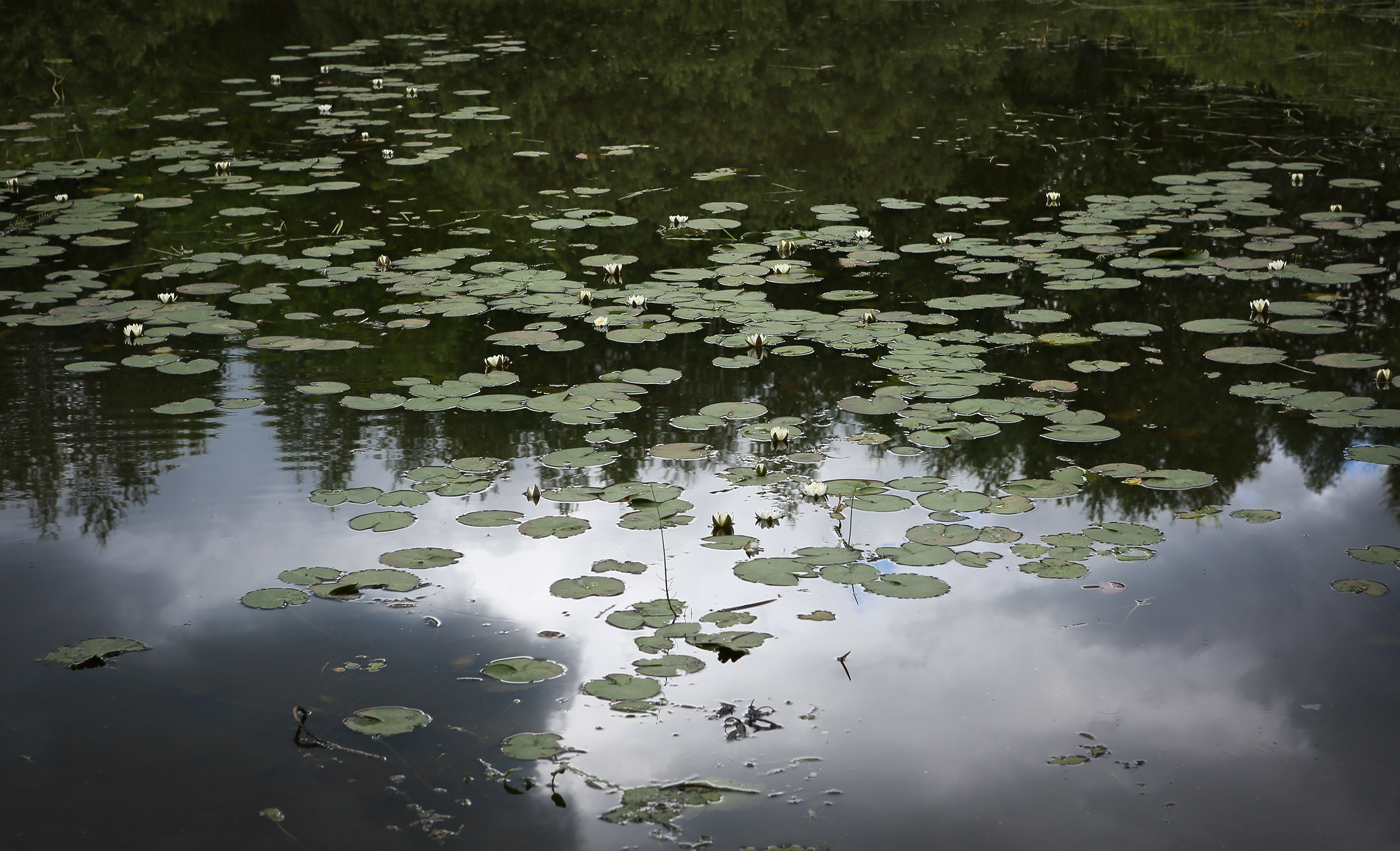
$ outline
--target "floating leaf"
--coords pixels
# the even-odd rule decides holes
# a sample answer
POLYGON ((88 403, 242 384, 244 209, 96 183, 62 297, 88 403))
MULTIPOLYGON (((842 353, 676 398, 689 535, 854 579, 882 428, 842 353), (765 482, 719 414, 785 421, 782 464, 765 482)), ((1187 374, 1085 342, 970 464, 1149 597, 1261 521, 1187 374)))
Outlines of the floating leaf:
POLYGON ((1133 523, 1121 522, 1105 522, 1084 529, 1084 535, 1090 539, 1097 542, 1120 545, 1145 546, 1161 542, 1165 537, 1164 533, 1152 527, 1133 523))
POLYGON ((673 655, 669 654, 658 657, 637 660, 632 663, 640 675, 654 677, 673 677, 700 671, 706 666, 702 660, 686 655, 673 655))
POLYGON ((552 452, 546 455, 541 459, 541 463, 550 467, 568 469, 572 469, 604 466, 613 462, 619 457, 618 453, 604 450, 599 450, 592 446, 586 446, 552 452))
POLYGON ((310 567, 287 570, 278 575, 279 580, 290 584, 308 586, 336 579, 341 575, 341 571, 326 567, 310 567))
POLYGON ((558 580, 550 585, 550 594, 559 597, 573 599, 580 599, 593 596, 610 597, 622 594, 626 585, 620 580, 610 577, 584 576, 575 578, 558 580))
POLYGON ((398 706, 383 706, 358 710, 350 717, 343 720, 345 726, 356 732, 375 737, 379 737, 406 733, 416 728, 425 726, 432 720, 429 715, 417 709, 398 706))
POLYGON ((812 578, 816 576, 810 564, 795 558, 757 558, 735 565, 734 574, 745 581, 774 586, 795 586, 801 578, 812 578))
POLYGON ((198 397, 179 402, 170 403, 152 408, 153 412, 174 415, 200 413, 210 411, 215 407, 215 403, 209 399, 198 397))
POLYGON ((1380 445, 1361 445, 1347 447, 1344 454, 1348 459, 1367 463, 1387 465, 1400 465, 1400 446, 1380 445))
POLYGON ((517 528, 519 532, 530 537, 540 539, 551 536, 562 538, 568 538, 582 533, 591 528, 591 524, 585 519, 561 516, 538 517, 523 523, 517 528))
POLYGON ((751 402, 722 402, 704 406, 700 409, 699 414, 705 416, 734 420, 750 419, 768 414, 768 408, 762 404, 751 402))
POLYGON ((40 657, 35 661, 66 665, 75 670, 105 666, 105 659, 114 657, 124 652, 137 652, 150 649, 150 647, 136 640, 116 637, 99 637, 81 641, 73 645, 61 646, 40 657))
POLYGON ((641 574, 647 570, 647 565, 639 562, 631 561, 620 562, 614 559, 607 559, 594 562, 591 569, 596 573, 612 571, 630 574, 641 574))
POLYGON ((379 556, 380 563, 393 567, 404 568, 434 568, 453 564, 463 557, 462 553, 454 550, 434 547, 417 547, 388 552, 379 556))
POLYGON ((662 690, 660 684, 657 680, 646 677, 636 677, 628 674, 614 673, 599 679, 588 681, 581 687, 585 693, 608 700, 643 700, 654 696, 662 690))
POLYGON ((1214 484, 1216 480, 1213 475, 1197 471, 1187 470, 1154 470, 1141 472, 1138 477, 1142 479, 1141 486, 1158 490, 1183 490, 1204 487, 1214 484))
POLYGON ((832 621, 837 618, 832 612, 824 610, 819 610, 806 614, 799 614, 796 618, 811 621, 832 621))
POLYGON ((1388 590, 1387 586, 1378 581, 1361 579, 1359 580, 1338 580, 1331 583, 1332 589, 1341 592, 1360 594, 1376 597, 1386 594, 1388 590))
POLYGON ((652 447, 648 452, 653 457, 673 460, 697 460, 709 457, 715 451, 709 444, 684 442, 682 443, 660 444, 652 447))
POLYGON ((1218 362, 1240 364, 1259 364, 1276 363, 1285 359, 1286 355, 1282 350, 1266 347, 1235 346, 1208 350, 1203 354, 1207 359, 1218 362))
POLYGON ((1280 519, 1283 515, 1279 512, 1271 509, 1242 509, 1232 512, 1229 516, 1240 519, 1244 519, 1248 522, 1253 523, 1265 523, 1280 519))
POLYGON ((516 524, 523 515, 522 513, 508 510, 483 510, 459 515, 456 519, 461 524, 476 527, 498 527, 516 524))
POLYGON ((1021 565, 1020 571, 1045 578, 1058 579, 1078 579, 1087 574, 1087 569, 1081 564, 1057 558, 1046 558, 1039 561, 1029 562, 1021 565))
POLYGON ((415 522, 416 516, 410 512, 400 511, 381 511, 359 515, 349 521, 350 527, 358 531, 371 530, 377 532, 386 532, 405 528, 415 522))
POLYGON ((526 657, 511 657, 496 660, 486 665, 481 672, 487 676, 502 682, 517 683, 529 683, 546 681, 561 676, 566 672, 564 666, 550 660, 526 657))
POLYGON ((1367 562, 1383 564, 1395 564, 1400 565, 1400 548, 1384 545, 1371 545, 1365 548, 1349 548, 1346 553, 1353 558, 1367 562))
MULTIPOLYGON (((278 609, 293 605, 299 605, 306 602, 310 598, 305 592, 298 589, 276 588, 266 588, 249 592, 242 597, 240 601, 243 605, 256 609, 278 609)), ((335 572, 336 577, 340 574, 335 572)))
POLYGON ((504 740, 501 747, 502 752, 505 756, 515 759, 527 761, 553 758, 559 754, 568 752, 568 749, 560 746, 561 735, 553 733, 527 733, 514 734, 504 740))
POLYGON ((951 589, 947 583, 937 578, 918 574, 910 574, 890 573, 871 581, 863 583, 863 587, 869 592, 882 596, 908 599, 937 597, 947 593, 951 589))

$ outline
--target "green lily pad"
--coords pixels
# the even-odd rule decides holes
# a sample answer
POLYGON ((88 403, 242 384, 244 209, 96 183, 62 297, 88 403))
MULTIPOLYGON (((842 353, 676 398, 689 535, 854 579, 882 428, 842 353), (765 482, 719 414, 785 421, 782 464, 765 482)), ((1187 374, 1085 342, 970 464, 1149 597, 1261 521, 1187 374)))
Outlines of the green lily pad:
POLYGON ((1121 433, 1117 430, 1107 426, 1087 424, 1056 424, 1048 427, 1040 436, 1059 442, 1101 442, 1117 438, 1121 433))
MULTIPOLYGON (((110 370, 115 364, 109 361, 86 361, 67 364, 63 368, 69 372, 88 373, 104 372, 110 370)), ((123 360, 123 364, 134 359, 130 357, 123 360)))
POLYGON ((913 527, 906 531, 906 536, 911 542, 935 546, 953 547, 969 543, 977 539, 979 533, 977 529, 969 525, 932 523, 913 527))
POLYGON ((295 388, 300 392, 313 395, 324 395, 342 393, 350 389, 350 385, 341 382, 331 381, 316 381, 308 384, 299 385, 295 388))
POLYGON ((1181 490, 1199 488, 1215 484, 1216 480, 1212 474, 1190 470, 1151 470, 1138 474, 1141 480, 1141 486, 1157 490, 1181 490))
POLYGON ((538 517, 523 523, 517 528, 520 533, 536 539, 548 537, 568 538, 583 533, 592 527, 587 519, 562 516, 538 517))
POLYGON ((240 601, 243 605, 256 609, 278 609, 293 605, 299 605, 306 602, 310 598, 305 592, 298 589, 278 588, 266 588, 249 592, 242 597, 240 601))
POLYGON ((706 666, 704 662, 697 658, 685 655, 674 655, 669 654, 658 657, 641 659, 632 662, 640 675, 652 677, 673 677, 700 671, 706 666))
POLYGON ((405 398, 396 394, 384 393, 376 393, 367 397, 349 395, 341 397, 339 402, 342 406, 356 410, 369 411, 377 411, 393 409, 401 406, 405 403, 405 398))
POLYGON ((1376 369, 1384 366, 1388 362, 1386 358, 1373 354, 1344 352, 1320 355, 1312 359, 1313 363, 1323 366, 1338 368, 1376 369))
POLYGON ((937 597, 947 593, 950 589, 949 585, 941 579, 919 574, 888 573, 879 578, 861 584, 868 592, 882 596, 908 599, 937 597))
POLYGON ((348 522, 351 528, 360 531, 371 530, 377 532, 385 532, 398 530, 413 524, 417 518, 411 512, 401 511, 381 511, 359 515, 348 522))
POLYGON ((1218 319, 1205 319, 1188 321, 1180 326, 1184 330, 1200 333, 1219 334, 1239 334, 1250 333, 1258 327, 1246 320, 1220 318, 1218 319))
POLYGON ((646 677, 638 677, 626 674, 614 673, 599 679, 588 681, 582 687, 583 691, 590 695, 612 701, 619 700, 645 700, 661 692, 661 686, 657 680, 646 677))
POLYGON ((1276 363, 1285 359, 1286 355, 1282 350, 1268 347, 1236 346, 1209 350, 1204 353, 1205 357, 1210 360, 1223 363, 1246 364, 1261 364, 1276 363))
POLYGON ((308 586, 337 579, 341 575, 341 571, 326 567, 309 567, 283 571, 278 577, 280 581, 290 584, 308 586))
POLYGON ((175 415, 201 413, 209 411, 216 407, 215 402, 207 398, 197 397, 180 402, 170 403, 152 408, 155 413, 175 415))
POLYGON ((1356 579, 1352 580, 1338 580, 1331 583, 1332 589, 1340 592, 1360 594, 1375 597, 1382 596, 1388 592, 1387 586, 1380 582, 1372 580, 1356 579))
POLYGON ((429 715, 417 709, 398 706, 383 706, 358 710, 350 717, 344 719, 345 726, 356 732, 375 737, 402 734, 427 725, 432 720, 429 715))
POLYGON ((595 573, 601 573, 610 571, 631 574, 641 574, 647 570, 647 565, 639 562, 631 561, 620 562, 614 559, 605 559, 594 562, 591 569, 595 573))
POLYGON ((550 585, 550 593, 555 596, 564 598, 575 599, 597 596, 605 597, 618 596, 624 592, 625 584, 617 578, 594 576, 581 577, 558 580, 550 585))
POLYGON ((722 402, 704 406, 699 411, 700 415, 733 420, 750 419, 768 414, 768 408, 762 404, 751 402, 722 402))
POLYGON ((1029 562, 1021 565, 1021 571, 1027 573, 1050 579, 1078 579, 1087 574, 1087 569, 1081 564, 1057 558, 1046 558, 1039 561, 1029 562))
POLYGON ((1351 460, 1369 463, 1387 465, 1400 465, 1400 447, 1387 445, 1360 445, 1347 447, 1344 453, 1347 458, 1351 460))
POLYGON ((1365 548, 1349 548, 1346 553, 1353 558, 1372 563, 1400 565, 1400 548, 1384 545, 1371 545, 1365 548))
MULTIPOLYGON (((954 558, 954 551, 945 545, 936 545, 913 542, 907 542, 897 547, 881 547, 877 549, 877 555, 903 566, 936 566, 946 563, 954 558)), ((823 573, 823 578, 829 578, 823 573)))
POLYGON ((46 663, 66 665, 75 670, 104 666, 105 660, 126 652, 137 652, 151 649, 142 642, 130 639, 115 637, 99 637, 81 641, 73 645, 61 646, 35 660, 46 663))
POLYGON ((514 734, 504 740, 501 747, 502 753, 506 756, 514 759, 526 761, 545 759, 549 759, 562 753, 566 753, 569 749, 559 746, 562 735, 553 733, 527 733, 514 734))
POLYGON ((462 553, 454 550, 434 547, 417 547, 397 550, 382 554, 379 558, 381 564, 401 568, 434 568, 453 564, 463 557, 462 553))
POLYGON ((483 510, 460 515, 456 518, 458 522, 468 526, 479 527, 498 527, 516 524, 523 515, 522 513, 508 510, 483 510))
POLYGON ((1084 529, 1084 535, 1094 541, 1116 545, 1147 546, 1161 542, 1165 537, 1164 533, 1152 527, 1133 523, 1121 522, 1104 522, 1084 529))
POLYGON ((836 620, 836 615, 830 611, 822 610, 817 610, 810 613, 797 615, 798 619, 821 622, 836 620))
POLYGON ((541 459, 541 463, 550 467, 566 469, 573 469, 604 466, 612 463, 619 457, 618 453, 604 450, 600 450, 592 446, 586 446, 552 452, 546 455, 541 459))
POLYGON ((564 666, 550 660, 526 657, 510 657, 493 661, 482 668, 482 673, 498 681, 513 683, 530 683, 546 681, 561 676, 566 672, 564 666))
POLYGON ((1074 484, 1048 479, 1023 479, 1005 483, 1000 488, 1008 493, 1034 499, 1060 498, 1078 493, 1080 488, 1074 484))
POLYGON ((707 458, 714 453, 714 448, 707 444, 699 443, 683 442, 679 443, 661 444, 651 447, 649 454, 653 457, 671 460, 698 460, 707 458))
POLYGON ((1283 516, 1280 512, 1270 509, 1242 509, 1231 512, 1230 516, 1239 519, 1243 519, 1251 523, 1260 523, 1271 522, 1279 519, 1283 516))
POLYGON ((735 565, 734 574, 745 581, 774 586, 796 586, 801 578, 812 578, 816 576, 810 564, 795 558, 757 558, 735 565))

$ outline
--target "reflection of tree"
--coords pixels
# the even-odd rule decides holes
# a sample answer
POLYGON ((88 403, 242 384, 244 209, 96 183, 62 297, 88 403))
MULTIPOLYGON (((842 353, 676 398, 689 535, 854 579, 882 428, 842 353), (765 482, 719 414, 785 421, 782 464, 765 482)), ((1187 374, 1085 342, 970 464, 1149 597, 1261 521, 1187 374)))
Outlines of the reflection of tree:
MULTIPOLYGON (((130 368, 115 367, 111 373, 82 375, 64 371, 61 365, 73 358, 56 356, 34 336, 56 338, 68 335, 58 329, 22 329, 23 341, 10 334, 0 356, 0 386, 6 387, 6 415, 0 418, 0 493, 6 502, 26 504, 32 524, 43 538, 57 538, 64 517, 80 518, 82 534, 92 534, 100 543, 125 520, 129 506, 144 505, 154 490, 156 476, 169 469, 178 458, 203 451, 205 438, 214 425, 210 416, 172 417, 151 413, 150 408, 171 401, 169 387, 157 382, 131 380, 130 368)), ((138 350, 93 345, 92 358, 117 360, 138 350)), ((209 392, 210 375, 181 378, 191 396, 209 392)))

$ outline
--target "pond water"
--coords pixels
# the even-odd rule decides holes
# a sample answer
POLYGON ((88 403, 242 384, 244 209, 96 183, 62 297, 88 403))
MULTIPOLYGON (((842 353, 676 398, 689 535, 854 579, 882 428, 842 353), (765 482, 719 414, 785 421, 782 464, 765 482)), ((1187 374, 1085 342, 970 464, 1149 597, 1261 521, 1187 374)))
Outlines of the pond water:
POLYGON ((169 3, 125 14, 98 3, 53 4, 16 21, 0 97, 0 454, 0 567, 10 592, 1 624, 9 848, 79 848, 122 834, 145 848, 689 847, 1400 848, 1399 612, 1400 390, 1387 372, 1399 358, 1396 16, 1379 4, 1072 7, 1041 3, 692 2, 637 10, 601 3, 169 3))

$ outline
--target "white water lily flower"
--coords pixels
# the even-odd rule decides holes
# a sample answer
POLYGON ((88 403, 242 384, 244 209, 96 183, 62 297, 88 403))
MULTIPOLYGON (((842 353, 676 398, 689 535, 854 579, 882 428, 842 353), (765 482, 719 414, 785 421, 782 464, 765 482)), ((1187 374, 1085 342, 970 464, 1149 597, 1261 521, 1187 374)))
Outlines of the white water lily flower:
POLYGON ((1253 313, 1262 315, 1268 312, 1270 305, 1269 299, 1257 299, 1250 302, 1250 306, 1253 313))
POLYGON ((1342 205, 1336 204, 1331 204, 1329 210, 1332 213, 1339 213, 1343 211, 1342 205))
POLYGON ((862 315, 862 321, 867 324, 877 321, 878 317, 877 313, 867 309, 862 315))
POLYGON ((787 441, 790 435, 790 431, 785 427, 777 426, 770 429, 770 438, 773 443, 782 443, 787 441))
POLYGON ((282 81, 281 75, 277 74, 271 74, 270 81, 271 85, 280 85, 282 81))
POLYGON ((787 257, 794 253, 796 249, 796 243, 788 239, 780 239, 778 245, 778 249, 780 256, 787 257))
POLYGON ((387 160, 394 157, 394 153, 393 149, 383 149, 381 152, 383 158, 387 160))
POLYGON ((855 231, 854 235, 855 239, 863 241, 870 240, 874 233, 868 229, 862 228, 855 231))
POLYGON ((755 465, 755 476, 761 478, 767 475, 769 470, 766 461, 760 460, 755 465))
POLYGON ((333 108, 331 104, 318 104, 318 108, 319 114, 323 116, 331 114, 333 108))
POLYGON ((733 528, 733 518, 728 512, 717 512, 712 517, 712 523, 715 530, 728 530, 733 528))
POLYGON ((952 235, 946 234, 939 234, 934 236, 935 244, 942 245, 947 245, 951 243, 953 239, 952 235))
POLYGON ((626 302, 628 306, 635 308, 644 308, 647 300, 645 295, 641 294, 633 294, 627 298, 626 302))
POLYGON ((140 323, 131 323, 123 327, 123 337, 133 339, 141 336, 145 327, 140 323))
POLYGON ((1386 384, 1390 383, 1392 379, 1392 370, 1389 368, 1379 368, 1376 373, 1376 379, 1377 383, 1386 384))
POLYGON ((419 88, 410 86, 405 88, 405 93, 407 97, 416 97, 419 92, 419 88))
POLYGON ((790 264, 782 263, 778 263, 771 266, 772 274, 783 275, 788 274, 792 268, 790 264))
POLYGON ((143 193, 135 193, 133 196, 134 200, 138 202, 145 200, 145 197, 143 193))
POLYGON ((585 304, 591 303, 593 296, 593 292, 588 289, 581 289, 578 295, 579 302, 585 304))
POLYGON ((7 189, 11 191, 17 191, 20 186, 20 180, 16 177, 11 177, 6 182, 7 189))
POLYGON ((511 359, 507 355, 501 354, 495 354, 485 358, 485 363, 488 369, 498 369, 509 365, 511 359))
POLYGON ((381 271, 387 270, 390 266, 391 261, 387 255, 381 255, 377 258, 376 265, 377 269, 381 271))
POLYGON ((764 348, 770 341, 766 335, 760 334, 750 334, 745 337, 746 344, 752 348, 764 348))
POLYGON ((1290 174, 1291 183, 1294 185, 1301 185, 1304 180, 1304 174, 1302 173, 1295 172, 1290 174))
POLYGON ((780 512, 771 508, 761 508, 755 510, 755 516, 758 521, 768 523, 775 522, 782 517, 780 512))
POLYGON ((669 226, 672 228, 679 228, 685 226, 689 220, 689 216, 679 215, 671 215, 669 218, 669 226))
POLYGON ((320 74, 328 74, 331 70, 331 66, 327 65, 321 65, 320 68, 320 74))
POLYGON ((1285 268, 1286 262, 1282 260, 1272 260, 1267 265, 1268 270, 1276 272, 1285 268))
POLYGON ((361 131, 361 141, 370 141, 370 135, 368 131, 361 131))
POLYGON ((540 487, 536 484, 534 484, 527 488, 523 495, 533 503, 538 503, 542 492, 540 487))
POLYGON ((615 277, 619 275, 623 267, 621 263, 606 263, 603 267, 605 274, 611 277, 615 277))
POLYGON ((379 89, 383 87, 384 83, 384 78, 375 78, 370 81, 372 88, 379 89))
POLYGON ((826 484, 822 482, 813 481, 804 484, 802 488, 804 495, 815 499, 824 497, 827 492, 827 488, 826 484))
POLYGON ((605 315, 599 315, 593 321, 593 323, 596 327, 601 328, 606 327, 609 323, 608 317, 605 315))
POLYGON ((61 203, 69 201, 69 196, 66 194, 59 194, 54 196, 54 200, 61 203))
POLYGON ((1047 206, 1058 206, 1062 195, 1057 191, 1050 190, 1045 193, 1045 197, 1047 206))
POLYGON ((232 164, 230 161, 218 161, 214 163, 214 170, 216 174, 225 174, 229 172, 232 164))
POLYGON ((167 292, 158 294, 157 297, 160 302, 167 305, 174 302, 177 298, 176 294, 167 292))

